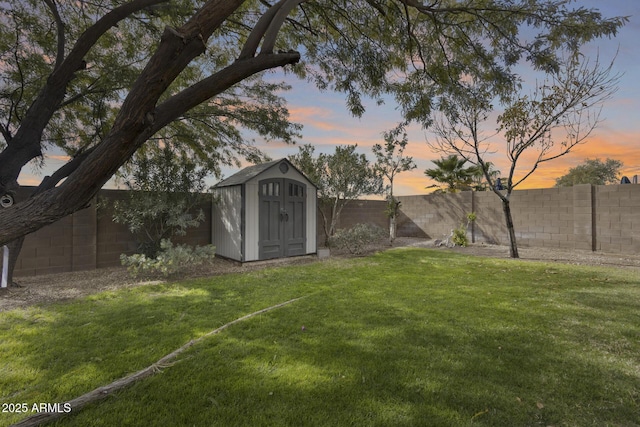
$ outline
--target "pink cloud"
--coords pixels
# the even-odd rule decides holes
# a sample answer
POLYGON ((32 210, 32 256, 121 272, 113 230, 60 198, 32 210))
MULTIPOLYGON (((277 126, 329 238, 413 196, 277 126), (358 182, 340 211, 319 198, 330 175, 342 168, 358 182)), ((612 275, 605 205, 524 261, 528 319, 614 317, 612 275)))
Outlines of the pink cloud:
POLYGON ((23 186, 36 186, 40 184, 42 180, 42 178, 31 174, 27 174, 23 173, 24 174, 21 174, 18 180, 19 184, 23 186))
POLYGON ((46 155, 46 157, 48 160, 53 160, 67 163, 70 159, 70 156, 66 155, 61 155, 63 154, 58 155, 54 154, 50 154, 46 155))
POLYGON ((303 106, 301 107, 293 107, 289 108, 289 112, 291 121, 303 124, 306 127, 312 127, 323 130, 332 130, 337 127, 331 123, 332 111, 326 108, 311 106, 303 106))

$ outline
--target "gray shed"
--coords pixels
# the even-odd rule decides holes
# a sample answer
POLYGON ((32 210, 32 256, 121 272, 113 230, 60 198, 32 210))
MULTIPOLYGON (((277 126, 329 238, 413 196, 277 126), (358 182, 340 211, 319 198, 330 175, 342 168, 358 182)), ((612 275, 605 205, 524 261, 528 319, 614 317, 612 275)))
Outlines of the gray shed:
POLYGON ((301 172, 286 159, 281 159, 248 167, 220 182, 214 188, 215 201, 212 216, 212 241, 216 248, 216 255, 243 262, 313 254, 317 252, 316 235, 317 188, 301 172))

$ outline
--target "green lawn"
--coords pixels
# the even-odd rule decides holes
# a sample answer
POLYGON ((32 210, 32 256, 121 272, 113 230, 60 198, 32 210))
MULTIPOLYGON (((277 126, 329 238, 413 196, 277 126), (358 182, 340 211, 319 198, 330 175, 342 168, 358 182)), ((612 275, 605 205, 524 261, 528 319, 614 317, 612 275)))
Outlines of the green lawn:
MULTIPOLYGON (((640 426, 640 274, 633 271, 469 257, 448 252, 423 249, 397 249, 365 258, 343 259, 163 285, 154 285, 99 294, 79 301, 0 313, 0 403, 63 402, 149 365, 185 343, 243 315, 302 295, 302 300, 235 325, 193 347, 162 372, 56 423, 65 426, 477 426, 640 426)), ((0 425, 7 425, 24 417, 1 413, 0 425)))

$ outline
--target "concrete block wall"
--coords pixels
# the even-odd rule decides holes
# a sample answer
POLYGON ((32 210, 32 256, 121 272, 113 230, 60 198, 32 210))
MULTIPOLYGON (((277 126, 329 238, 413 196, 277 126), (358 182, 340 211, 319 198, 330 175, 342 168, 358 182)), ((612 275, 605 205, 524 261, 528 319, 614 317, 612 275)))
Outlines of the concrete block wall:
POLYGON ((595 250, 606 252, 635 253, 640 252, 640 185, 632 185, 604 186, 599 186, 594 189, 594 198, 595 250))
POLYGON ((56 273, 70 271, 73 264, 73 217, 69 216, 52 225, 47 226, 27 236, 24 241, 20 256, 17 261, 14 273, 16 276, 21 275, 34 275, 56 273))
MULTIPOLYGON (((640 185, 627 184, 604 186, 583 185, 566 188, 556 188, 514 191, 511 200, 512 216, 519 246, 590 250, 617 253, 640 253, 640 185)), ((120 265, 120 254, 135 253, 136 240, 124 225, 112 223, 110 209, 101 206, 99 210, 95 201, 89 207, 27 236, 16 266, 15 276, 67 272, 120 265)), ((477 220, 467 232, 472 241, 494 244, 508 244, 508 238, 500 199, 493 192, 463 192, 455 194, 435 194, 398 197, 401 203, 397 234, 401 237, 444 238, 456 227, 465 222, 467 213, 476 212, 477 220)), ((337 224, 338 228, 349 228, 358 223, 371 223, 387 229, 389 221, 385 214, 386 202, 378 200, 360 200, 351 202, 345 207, 337 224)), ((203 204, 205 219, 199 228, 189 230, 188 235, 175 239, 177 243, 201 245, 210 243, 211 229, 211 205, 203 204)), ((126 197, 126 192, 119 190, 102 190, 99 196, 114 200, 126 197)), ((322 245, 324 238, 321 216, 318 215, 318 245, 322 245)), ((27 197, 31 189, 22 189, 16 198, 27 197)))
POLYGON ((124 253, 129 255, 134 254, 137 246, 135 238, 125 225, 112 222, 113 210, 112 206, 113 202, 125 200, 128 196, 126 191, 118 190, 103 190, 99 193, 100 207, 97 217, 96 234, 97 268, 101 268, 117 266, 121 265, 120 259, 120 255, 124 253))
MULTIPOLYGON (((423 196, 401 197, 403 214, 410 218, 428 237, 440 239, 449 235, 452 229, 466 222, 466 215, 471 212, 476 213, 476 220, 468 229, 469 238, 475 242, 484 242, 490 244, 508 244, 508 237, 503 208, 501 199, 492 192, 462 192, 453 194, 434 194, 423 196)), ((574 247, 573 200, 576 189, 568 188, 551 188, 530 190, 514 191, 509 202, 518 244, 524 246, 570 248, 574 247)), ((404 226, 400 232, 406 232, 404 226)))
MULTIPOLYGON (((22 247, 21 254, 17 261, 14 275, 31 275, 56 273, 68 271, 74 263, 79 264, 86 260, 74 260, 74 252, 73 248, 74 238, 73 228, 75 215, 86 218, 86 213, 78 212, 77 214, 67 217, 26 236, 22 247)), ((27 199, 35 188, 27 187, 19 189, 15 196, 17 202, 27 199)), ((85 218, 76 220, 79 225, 85 218)))
MULTIPOLYGON (((90 206, 26 236, 14 273, 15 277, 77 271, 116 266, 120 266, 120 255, 124 253, 129 254, 135 253, 137 246, 135 236, 131 234, 125 225, 112 222, 112 210, 109 203, 98 203, 99 200, 122 200, 128 196, 125 190, 101 190, 98 197, 91 202, 90 206)), ((211 203, 203 203, 202 208, 205 218, 200 226, 189 230, 185 236, 179 236, 174 239, 176 244, 204 245, 210 243, 211 235, 211 203)), ((27 198, 33 188, 21 189, 18 197, 27 198)))
POLYGON ((594 223, 594 187, 590 185, 579 185, 573 187, 573 240, 573 248, 584 250, 596 250, 594 223))
POLYGON ((473 225, 471 240, 477 243, 482 242, 490 244, 504 244, 508 242, 507 231, 505 224, 503 209, 500 200, 497 195, 492 192, 475 192, 473 195, 473 204, 466 205, 467 213, 473 211, 476 215, 476 220, 473 225))
MULTIPOLYGON (((575 247, 573 242, 575 237, 574 224, 575 194, 581 194, 585 191, 579 191, 578 186, 571 188, 555 188, 514 191, 510 202, 516 237, 519 245, 524 246, 559 248, 569 249, 575 247)), ((506 225, 503 225, 504 231, 500 243, 508 244, 506 225)), ((501 223, 505 223, 503 212, 500 216, 501 223)))
POLYGON ((94 269, 98 266, 97 261, 97 212, 94 203, 89 207, 79 211, 51 225, 45 227, 27 236, 24 241, 20 256, 17 261, 14 273, 16 276, 25 275, 35 275, 94 269))
POLYGON ((77 271, 97 268, 97 209, 95 199, 88 208, 78 211, 71 216, 71 228, 72 244, 71 246, 72 256, 71 271, 77 271))
POLYGON ((401 201, 400 209, 401 213, 397 221, 397 236, 412 237, 422 237, 434 239, 444 239, 449 235, 452 229, 457 227, 462 223, 466 222, 466 214, 472 211, 472 192, 463 192, 452 194, 435 194, 397 197, 401 201))
MULTIPOLYGON (((513 192, 510 203, 518 245, 524 247, 542 247, 632 253, 640 251, 640 185, 626 185, 601 186, 579 185, 574 187, 520 190, 513 192)), ((448 235, 451 229, 463 222, 467 212, 475 212, 478 217, 469 234, 474 241, 495 244, 509 244, 501 200, 492 192, 464 192, 453 194, 436 194, 400 197, 403 222, 399 230, 399 236, 410 236, 419 235, 436 239, 448 235)))
POLYGON ((379 200, 354 200, 347 204, 342 211, 337 226, 338 229, 350 228, 359 223, 376 225, 384 229, 388 229, 389 221, 385 214, 386 202, 379 200))
MULTIPOLYGON (((385 213, 386 205, 386 201, 376 200, 355 200, 349 202, 343 209, 336 225, 336 229, 348 229, 359 223, 370 224, 376 225, 387 231, 389 224, 389 220, 385 213)), ((318 247, 325 246, 325 234, 322 215, 318 211, 317 220, 317 237, 318 247)), ((329 214, 327 217, 330 218, 329 214)))

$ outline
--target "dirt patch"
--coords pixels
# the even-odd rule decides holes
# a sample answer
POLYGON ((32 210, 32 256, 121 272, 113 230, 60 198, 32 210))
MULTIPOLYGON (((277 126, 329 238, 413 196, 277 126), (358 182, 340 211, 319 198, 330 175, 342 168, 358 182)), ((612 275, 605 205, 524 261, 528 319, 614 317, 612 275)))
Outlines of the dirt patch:
MULTIPOLYGON (((19 277, 16 281, 20 286, 0 290, 0 311, 33 305, 68 300, 104 291, 193 278, 251 271, 277 265, 305 264, 318 261, 314 255, 273 261, 242 264, 217 257, 210 265, 195 268, 181 275, 167 279, 163 277, 148 277, 140 279, 132 279, 123 267, 107 268, 96 270, 24 277, 19 277)), ((546 261, 585 265, 615 266, 640 271, 640 256, 632 255, 597 253, 586 251, 543 248, 519 248, 520 258, 524 260, 546 261)), ((441 248, 438 249, 480 256, 500 258, 509 258, 509 249, 505 246, 473 244, 467 247, 441 248)), ((414 238, 397 238, 392 247, 403 247, 407 246, 435 248, 434 241, 414 238)), ((368 249, 368 253, 391 248, 387 243, 368 249)), ((349 254, 333 252, 331 256, 338 257, 350 256, 349 254)))
MULTIPOLYGON (((634 269, 640 273, 640 256, 635 254, 629 254, 605 253, 571 249, 539 248, 524 248, 518 248, 520 260, 531 261, 537 261, 556 262, 577 265, 606 266, 634 269)), ((492 257, 497 258, 510 258, 509 250, 509 246, 491 245, 482 244, 472 244, 466 247, 440 248, 441 249, 478 256, 492 257)), ((405 246, 434 247, 433 241, 411 242, 405 246)))
POLYGON ((166 278, 161 275, 132 278, 124 267, 114 267, 83 271, 22 277, 14 279, 19 286, 0 290, 0 311, 44 303, 73 299, 104 291, 169 282, 201 277, 210 277, 225 274, 245 272, 261 269, 270 266, 300 264, 314 262, 317 258, 313 256, 244 264, 216 257, 211 264, 196 267, 178 275, 166 278))

